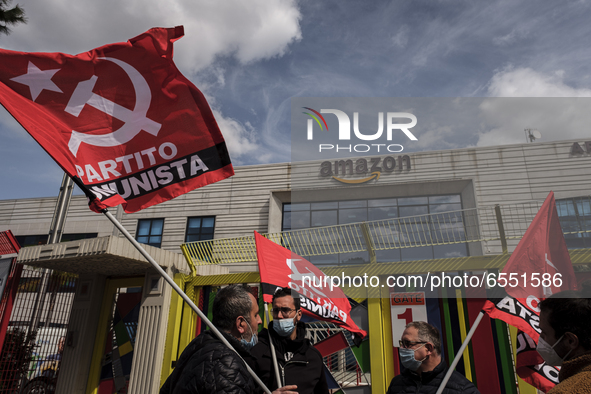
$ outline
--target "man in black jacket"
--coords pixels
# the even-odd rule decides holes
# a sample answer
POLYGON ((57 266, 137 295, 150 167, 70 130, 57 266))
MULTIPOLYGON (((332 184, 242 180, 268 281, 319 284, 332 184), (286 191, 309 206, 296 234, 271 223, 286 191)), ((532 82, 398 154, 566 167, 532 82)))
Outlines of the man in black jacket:
MULTIPOLYGON (((435 394, 447 372, 448 368, 442 360, 440 336, 437 328, 425 322, 412 322, 406 326, 399 343, 399 351, 401 362, 405 369, 401 374, 394 377, 390 384, 387 394, 410 393, 435 394)), ((446 384, 443 394, 480 394, 475 385, 455 370, 446 384)))
POLYGON ((286 287, 277 291, 274 295, 272 303, 273 320, 270 324, 268 330, 262 330, 259 336, 260 342, 252 349, 251 354, 255 359, 254 368, 257 374, 270 389, 287 385, 297 385, 297 391, 301 394, 328 394, 328 387, 325 376, 323 360, 319 351, 313 347, 309 340, 305 338, 306 334, 305 324, 300 321, 302 315, 299 296, 293 297, 291 288, 286 287), (269 338, 273 341, 275 348, 275 356, 278 362, 279 372, 281 382, 277 382, 270 349, 269 338))
MULTIPOLYGON (((238 394, 250 394, 258 390, 258 386, 248 371, 242 359, 234 351, 230 349, 209 330, 203 332, 186 347, 176 364, 175 368, 160 390, 160 394, 230 393, 238 394)), ((244 287, 240 285, 230 285, 218 291, 213 304, 213 323, 221 332, 243 359, 247 360, 251 357, 248 350, 257 342, 257 330, 261 322, 258 305, 253 295, 244 287)), ((277 390, 273 394, 298 394, 290 390, 295 390, 297 386, 289 386, 277 390)))

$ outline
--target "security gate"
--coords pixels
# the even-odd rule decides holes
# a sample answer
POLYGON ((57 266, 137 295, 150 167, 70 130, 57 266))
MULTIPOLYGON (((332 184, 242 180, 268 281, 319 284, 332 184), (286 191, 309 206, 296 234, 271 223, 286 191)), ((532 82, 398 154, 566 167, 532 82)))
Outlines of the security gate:
POLYGON ((75 293, 76 275, 15 264, 13 265, 0 306, 0 315, 12 308, 9 321, 5 331, 5 336, 0 357, 0 393, 54 393, 57 382, 63 350, 68 344, 67 326, 75 293))

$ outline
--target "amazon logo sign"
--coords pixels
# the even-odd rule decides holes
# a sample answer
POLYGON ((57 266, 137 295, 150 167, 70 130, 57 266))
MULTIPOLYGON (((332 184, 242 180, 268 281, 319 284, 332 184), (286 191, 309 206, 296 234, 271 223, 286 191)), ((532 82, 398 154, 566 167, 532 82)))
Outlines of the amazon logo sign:
POLYGON ((348 184, 358 184, 367 182, 374 179, 377 181, 384 172, 387 173, 407 171, 411 169, 411 158, 407 155, 394 156, 388 156, 383 158, 377 157, 373 157, 368 159, 362 158, 354 160, 353 159, 329 161, 322 162, 320 166, 320 177, 331 177, 340 182, 348 184))

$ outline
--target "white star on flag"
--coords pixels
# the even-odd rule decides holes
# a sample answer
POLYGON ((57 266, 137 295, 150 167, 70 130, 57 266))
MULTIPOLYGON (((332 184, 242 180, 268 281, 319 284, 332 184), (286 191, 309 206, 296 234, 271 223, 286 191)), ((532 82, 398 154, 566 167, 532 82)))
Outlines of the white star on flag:
POLYGON ((29 86, 30 92, 34 102, 42 90, 48 90, 63 93, 51 79, 59 69, 41 70, 31 62, 29 60, 27 73, 10 79, 16 82, 29 86))

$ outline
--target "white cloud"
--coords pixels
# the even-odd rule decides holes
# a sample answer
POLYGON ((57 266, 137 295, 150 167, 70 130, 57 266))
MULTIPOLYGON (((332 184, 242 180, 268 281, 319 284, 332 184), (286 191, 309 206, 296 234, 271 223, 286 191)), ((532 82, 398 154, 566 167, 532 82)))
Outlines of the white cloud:
POLYGON ((563 81, 565 71, 559 70, 552 74, 543 74, 530 68, 508 68, 504 70, 496 72, 490 81, 488 90, 489 96, 498 97, 591 97, 591 89, 579 89, 566 85, 563 81))
MULTIPOLYGON (((501 46, 507 46, 512 45, 516 43, 522 39, 527 37, 529 33, 528 29, 525 24, 517 27, 511 30, 508 34, 501 36, 494 37, 492 41, 494 45, 501 46)), ((527 24, 530 25, 534 24, 531 22, 527 24)))
POLYGON ((7 49, 22 51, 55 51, 73 54, 83 52, 108 43, 125 41, 153 27, 171 27, 182 24, 185 28, 185 37, 175 43, 175 61, 182 71, 193 73, 212 64, 217 56, 234 55, 240 62, 245 63, 283 55, 291 43, 301 39, 300 20, 301 16, 295 0, 251 0, 247 2, 236 0, 215 1, 173 0, 164 2, 159 0, 128 0, 124 2, 113 0, 80 0, 73 2, 65 0, 44 1, 22 0, 21 4, 27 13, 28 24, 15 26, 11 35, 2 38, 2 46, 7 49))
POLYGON ((591 122, 591 113, 588 109, 591 104, 591 89, 573 87, 564 83, 564 72, 558 71, 551 74, 544 74, 529 68, 510 68, 497 72, 491 79, 488 90, 490 96, 505 97, 485 99, 480 106, 482 119, 491 128, 481 135, 477 144, 479 146, 526 143, 525 129, 530 128, 539 130, 542 136, 541 141, 563 140, 581 138, 588 138, 588 126, 591 122))
POLYGON ((249 123, 243 124, 236 120, 229 117, 224 117, 220 110, 212 109, 217 122, 223 135, 229 152, 234 164, 242 164, 241 156, 256 154, 261 148, 257 142, 253 128, 249 123))
POLYGON ((392 38, 392 42, 398 47, 403 49, 407 46, 409 38, 409 27, 406 25, 402 25, 404 26, 401 26, 397 33, 392 38))
POLYGON ((458 148, 460 146, 457 140, 454 140, 454 129, 450 126, 437 126, 431 123, 431 125, 424 127, 417 142, 413 147, 418 150, 430 150, 437 149, 437 150, 458 148))

